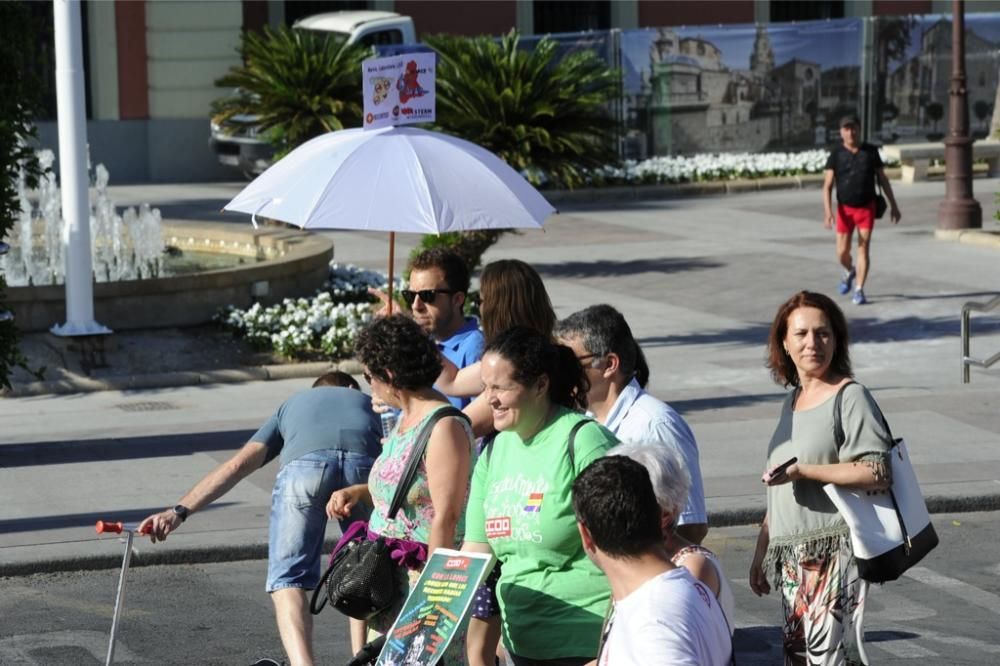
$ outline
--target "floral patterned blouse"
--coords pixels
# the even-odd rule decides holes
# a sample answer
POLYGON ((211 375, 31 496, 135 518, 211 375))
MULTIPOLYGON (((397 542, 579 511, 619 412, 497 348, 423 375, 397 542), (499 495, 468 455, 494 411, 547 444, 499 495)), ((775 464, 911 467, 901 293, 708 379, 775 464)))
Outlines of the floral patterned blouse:
MULTIPOLYGON (((374 508, 369 523, 369 530, 384 536, 415 541, 426 544, 429 539, 431 525, 435 514, 427 481, 426 458, 420 462, 413 482, 395 519, 390 521, 386 517, 396 489, 418 436, 433 413, 450 405, 442 405, 427 414, 418 424, 401 433, 397 425, 384 444, 382 452, 372 467, 368 482, 374 508)), ((464 510, 456 527, 455 542, 458 546, 464 540, 464 510)), ((465 420, 459 419, 467 435, 470 454, 473 450, 473 437, 471 429, 465 420)))

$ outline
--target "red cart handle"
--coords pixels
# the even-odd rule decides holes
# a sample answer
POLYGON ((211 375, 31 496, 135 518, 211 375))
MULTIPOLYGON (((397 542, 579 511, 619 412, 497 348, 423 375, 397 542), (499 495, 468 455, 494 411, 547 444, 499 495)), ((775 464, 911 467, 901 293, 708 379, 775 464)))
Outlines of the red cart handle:
POLYGON ((144 529, 139 533, 138 528, 139 524, 135 523, 127 523, 120 521, 112 521, 98 520, 96 523, 96 532, 100 534, 105 533, 112 533, 119 534, 125 531, 131 531, 140 534, 148 534, 151 530, 151 525, 146 525, 144 529))

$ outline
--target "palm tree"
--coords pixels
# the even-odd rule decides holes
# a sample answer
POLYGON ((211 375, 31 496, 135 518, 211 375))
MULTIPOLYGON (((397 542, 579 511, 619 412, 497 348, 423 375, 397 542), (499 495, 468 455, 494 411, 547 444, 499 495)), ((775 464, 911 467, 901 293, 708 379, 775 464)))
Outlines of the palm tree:
POLYGON ((573 52, 561 58, 557 57, 557 42, 549 38, 542 39, 530 50, 519 49, 519 35, 513 30, 498 41, 485 36, 473 38, 439 35, 426 38, 425 42, 438 53, 436 80, 437 101, 436 122, 440 130, 465 138, 493 152, 538 184, 541 174, 559 186, 573 187, 582 183, 584 169, 606 165, 617 160, 614 138, 617 126, 606 105, 620 95, 620 79, 593 51, 573 52))
POLYGON ((214 101, 212 107, 214 120, 221 125, 239 115, 250 116, 260 135, 275 146, 279 157, 304 142, 321 134, 361 124, 361 61, 370 54, 370 48, 346 44, 330 36, 310 31, 293 30, 283 26, 276 30, 265 27, 263 33, 245 32, 238 50, 245 64, 233 68, 215 83, 219 86, 236 88, 234 94, 214 101))

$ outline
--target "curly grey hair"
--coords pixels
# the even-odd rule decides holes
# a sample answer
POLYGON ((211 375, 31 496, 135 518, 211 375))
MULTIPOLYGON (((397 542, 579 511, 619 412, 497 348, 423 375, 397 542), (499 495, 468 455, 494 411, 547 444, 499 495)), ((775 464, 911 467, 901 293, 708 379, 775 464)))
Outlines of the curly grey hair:
POLYGON ((667 442, 655 443, 628 443, 620 444, 609 450, 606 455, 618 455, 628 457, 644 466, 648 471, 658 503, 664 513, 669 514, 673 523, 686 505, 691 482, 691 477, 675 444, 667 442))

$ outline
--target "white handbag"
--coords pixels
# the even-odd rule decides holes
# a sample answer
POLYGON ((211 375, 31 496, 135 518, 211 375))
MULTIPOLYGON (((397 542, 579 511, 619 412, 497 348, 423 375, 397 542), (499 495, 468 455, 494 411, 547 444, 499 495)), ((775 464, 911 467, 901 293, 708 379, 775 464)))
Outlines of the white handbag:
MULTIPOLYGON (((826 484, 823 488, 850 528, 853 549, 861 579, 879 583, 897 579, 904 572, 918 562, 939 543, 903 439, 893 439, 894 444, 889 452, 892 486, 886 491, 867 491, 826 484)), ((841 414, 842 393, 846 385, 837 394, 834 407, 834 428, 838 450, 844 441, 841 414)), ((882 419, 891 439, 891 433, 883 414, 882 419)))

